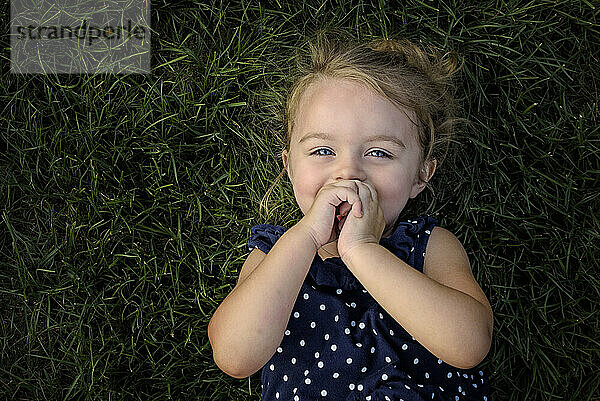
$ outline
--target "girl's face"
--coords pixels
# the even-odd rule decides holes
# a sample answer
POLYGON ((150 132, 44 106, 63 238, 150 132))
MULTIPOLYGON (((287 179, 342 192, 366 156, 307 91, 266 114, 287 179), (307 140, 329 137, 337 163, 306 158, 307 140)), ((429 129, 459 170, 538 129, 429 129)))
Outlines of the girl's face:
MULTIPOLYGON (((356 179, 372 184, 378 193, 379 202, 384 214, 386 225, 383 236, 389 236, 396 220, 410 198, 416 197, 426 186, 419 179, 419 162, 421 149, 417 142, 417 128, 394 104, 361 83, 340 79, 328 79, 309 86, 301 98, 291 139, 289 153, 284 150, 282 158, 292 184, 296 200, 304 215, 310 210, 317 193, 323 185, 340 180, 356 179)), ((434 173, 436 161, 426 166, 427 181, 434 173)), ((417 122, 414 112, 403 109, 417 122)))

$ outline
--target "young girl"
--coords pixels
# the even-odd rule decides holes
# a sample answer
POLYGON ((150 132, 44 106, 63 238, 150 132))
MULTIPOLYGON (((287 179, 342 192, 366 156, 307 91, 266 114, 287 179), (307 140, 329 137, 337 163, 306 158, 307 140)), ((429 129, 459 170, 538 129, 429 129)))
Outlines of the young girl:
POLYGON ((262 223, 251 228, 250 253, 241 270, 237 285, 213 314, 208 330, 215 362, 226 374, 243 379, 262 368, 262 400, 489 400, 488 376, 476 367, 488 353, 492 339, 493 315, 489 302, 472 275, 466 252, 455 236, 427 215, 403 220, 400 216, 409 198, 416 198, 436 171, 439 147, 450 140, 455 102, 450 93, 450 77, 456 70, 456 60, 429 55, 408 41, 377 40, 368 44, 338 43, 322 39, 312 46, 312 63, 293 86, 287 102, 287 141, 281 157, 303 216, 291 229, 262 223))

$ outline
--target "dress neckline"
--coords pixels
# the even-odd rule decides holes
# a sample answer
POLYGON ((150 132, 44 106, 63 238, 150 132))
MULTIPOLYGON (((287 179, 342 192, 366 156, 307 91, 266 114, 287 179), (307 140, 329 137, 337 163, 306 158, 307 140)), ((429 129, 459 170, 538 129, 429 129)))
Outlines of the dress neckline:
MULTIPOLYGON (((386 238, 381 238, 380 244, 404 261, 412 266, 415 262, 414 254, 413 252, 419 238, 419 233, 432 224, 437 224, 437 220, 429 216, 424 215, 416 218, 398 222, 392 234, 386 238)), ((354 290, 363 288, 359 281, 350 271, 339 256, 322 259, 318 252, 316 252, 309 274, 317 285, 327 286, 336 288, 354 290)))

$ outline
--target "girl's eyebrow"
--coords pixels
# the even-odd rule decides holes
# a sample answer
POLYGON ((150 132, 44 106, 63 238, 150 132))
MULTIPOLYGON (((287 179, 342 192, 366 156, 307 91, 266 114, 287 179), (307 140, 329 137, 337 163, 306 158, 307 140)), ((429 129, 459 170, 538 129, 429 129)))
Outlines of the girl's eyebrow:
MULTIPOLYGON (((406 145, 404 144, 402 140, 394 136, 380 134, 378 135, 374 135, 367 138, 367 142, 384 141, 391 142, 396 144, 400 147, 406 149, 406 145)), ((306 135, 297 142, 300 144, 310 139, 316 138, 317 139, 332 140, 332 136, 330 134, 318 132, 313 132, 306 135)))

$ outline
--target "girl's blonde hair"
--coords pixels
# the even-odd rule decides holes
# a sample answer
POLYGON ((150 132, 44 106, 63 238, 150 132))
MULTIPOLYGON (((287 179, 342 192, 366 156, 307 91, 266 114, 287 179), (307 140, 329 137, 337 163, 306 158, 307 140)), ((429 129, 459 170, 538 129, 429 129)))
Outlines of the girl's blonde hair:
MULTIPOLYGON (((419 121, 414 122, 418 127, 418 142, 422 150, 420 157, 420 178, 433 193, 434 192, 422 176, 424 164, 437 159, 437 169, 441 165, 447 154, 457 123, 467 120, 455 116, 461 108, 454 96, 455 87, 452 77, 462 68, 463 63, 458 66, 458 54, 454 51, 447 52, 442 56, 434 46, 421 47, 414 44, 409 39, 377 39, 367 43, 360 43, 353 39, 347 37, 339 39, 341 33, 335 32, 335 39, 320 31, 314 39, 307 41, 297 54, 297 73, 289 90, 285 107, 284 126, 286 130, 285 149, 289 152, 291 138, 300 101, 307 88, 313 84, 329 78, 340 78, 361 82, 391 101, 414 111, 419 121)), ((274 187, 286 172, 284 167, 261 201, 261 209, 266 206, 266 201, 274 187)))

